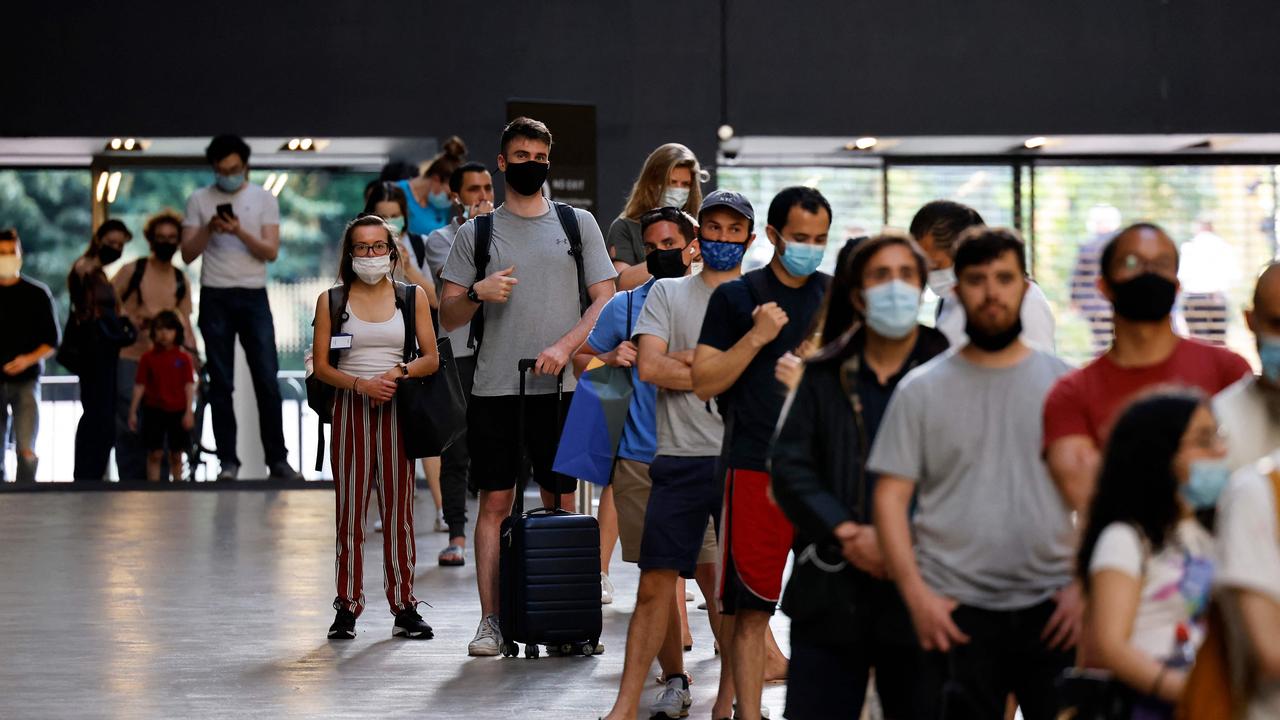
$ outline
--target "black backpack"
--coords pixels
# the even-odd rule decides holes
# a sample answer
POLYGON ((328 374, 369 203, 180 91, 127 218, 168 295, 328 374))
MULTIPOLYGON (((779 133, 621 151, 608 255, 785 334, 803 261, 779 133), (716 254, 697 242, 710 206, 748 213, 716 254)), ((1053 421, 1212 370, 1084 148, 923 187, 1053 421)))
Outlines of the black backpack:
MULTIPOLYGON (((121 303, 127 303, 130 297, 136 293, 139 305, 143 304, 141 285, 146 271, 147 259, 143 257, 135 263, 133 272, 127 287, 121 298, 121 303)), ((186 296, 187 290, 185 275, 179 268, 173 267, 175 278, 175 289, 176 303, 181 303, 186 296)))
MULTIPOLYGON (((316 377, 314 371, 305 377, 305 386, 308 406, 318 415, 317 430, 317 440, 316 471, 322 471, 325 446, 324 425, 331 424, 334 399, 336 388, 316 377)), ((328 290, 331 337, 339 332, 349 315, 346 311, 346 297, 342 286, 334 286, 328 290)), ((416 285, 398 282, 394 283, 396 307, 406 314, 406 339, 412 331, 408 318, 413 306, 416 285), (409 312, 404 311, 406 307, 410 308, 409 312)), ((330 366, 336 368, 343 350, 328 348, 328 358, 330 366)))
MULTIPOLYGON (((581 233, 575 209, 568 204, 550 201, 566 234, 570 247, 568 253, 575 261, 580 304, 580 313, 584 314, 592 303, 586 284, 581 233)), ((475 283, 486 279, 492 238, 493 222, 491 213, 475 217, 476 226, 474 247, 475 283)), ((467 347, 478 351, 484 335, 484 322, 483 305, 473 316, 467 347)))

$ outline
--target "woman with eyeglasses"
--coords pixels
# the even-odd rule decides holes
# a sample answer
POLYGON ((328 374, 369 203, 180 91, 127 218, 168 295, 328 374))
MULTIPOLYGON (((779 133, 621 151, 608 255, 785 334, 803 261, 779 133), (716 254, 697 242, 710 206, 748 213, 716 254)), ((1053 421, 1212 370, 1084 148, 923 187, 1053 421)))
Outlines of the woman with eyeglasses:
POLYGON ((402 428, 396 410, 397 383, 401 378, 426 376, 437 371, 439 363, 427 296, 421 287, 413 287, 416 342, 421 356, 405 364, 402 359, 407 330, 392 276, 400 260, 393 229, 379 216, 365 215, 349 223, 344 233, 339 268, 340 286, 319 296, 316 309, 313 355, 315 377, 336 388, 331 433, 331 463, 335 480, 337 520, 337 579, 336 616, 327 636, 332 639, 354 639, 356 619, 364 609, 363 578, 364 518, 370 491, 376 485, 383 526, 384 586, 394 621, 392 636, 420 639, 432 638, 434 632, 417 611, 413 589, 415 558, 413 511, 414 475, 412 460, 405 453, 402 428), (334 295, 342 310, 331 313, 330 297, 334 295), (333 317, 340 319, 341 328, 334 328, 333 317), (336 364, 330 352, 338 350, 336 364))
POLYGON ((1213 508, 1229 476, 1223 443, 1206 397, 1198 391, 1167 388, 1139 398, 1123 411, 1110 434, 1077 561, 1086 599, 1081 659, 1086 667, 1109 671, 1115 680, 1106 694, 1121 710, 1105 716, 1150 719, 1171 718, 1202 638, 1213 572, 1213 541, 1194 513, 1213 508))

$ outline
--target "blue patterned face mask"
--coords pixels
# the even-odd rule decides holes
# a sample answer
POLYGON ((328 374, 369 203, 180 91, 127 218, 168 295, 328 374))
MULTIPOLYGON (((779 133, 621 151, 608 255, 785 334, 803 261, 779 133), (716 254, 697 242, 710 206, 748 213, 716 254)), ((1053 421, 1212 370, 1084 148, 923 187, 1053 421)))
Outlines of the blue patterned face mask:
POLYGON ((704 239, 700 237, 699 241, 703 263, 713 271, 728 271, 740 265, 745 254, 746 244, 704 239))
POLYGON ((1224 460, 1197 460, 1190 463, 1188 482, 1180 488, 1183 498, 1195 509, 1209 509, 1215 506, 1230 477, 1230 469, 1224 460))
POLYGON ((807 277, 817 270, 824 257, 826 246, 789 241, 784 241, 784 250, 781 261, 785 269, 792 275, 798 277, 807 277))
POLYGON ((448 193, 443 192, 432 192, 428 194, 428 202, 431 207, 440 210, 447 210, 453 206, 448 193))
POLYGON ((1262 374, 1272 385, 1280 385, 1280 337, 1262 334, 1257 334, 1259 356, 1262 367, 1262 374))

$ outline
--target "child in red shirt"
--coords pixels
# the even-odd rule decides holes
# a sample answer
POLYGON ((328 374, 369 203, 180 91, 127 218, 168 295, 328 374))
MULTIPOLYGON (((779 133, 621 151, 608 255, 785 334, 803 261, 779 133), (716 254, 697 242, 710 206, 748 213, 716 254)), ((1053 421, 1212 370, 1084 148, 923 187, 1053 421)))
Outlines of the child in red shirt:
POLYGON ((138 365, 130 412, 130 429, 137 433, 139 405, 142 405, 142 434, 147 453, 147 481, 159 481, 167 444, 172 480, 180 480, 183 476, 183 454, 190 446, 190 432, 194 426, 193 403, 195 383, 193 362, 190 355, 182 349, 184 332, 182 324, 176 313, 166 309, 152 319, 150 330, 153 348, 142 355, 138 365))

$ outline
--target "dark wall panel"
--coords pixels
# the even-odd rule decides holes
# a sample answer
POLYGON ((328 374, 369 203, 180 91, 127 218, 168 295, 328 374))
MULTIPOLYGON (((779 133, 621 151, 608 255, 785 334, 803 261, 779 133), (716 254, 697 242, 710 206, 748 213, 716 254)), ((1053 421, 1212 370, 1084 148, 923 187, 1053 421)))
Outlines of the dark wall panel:
MULTIPOLYGON (((710 165, 720 118, 720 3, 713 0, 561 0, 475 3, 230 0, 202 6, 147 0, 141 2, 17 3, 5 8, 8 66, 0 78, 0 135, 208 135, 229 130, 248 135, 463 136, 476 158, 492 163, 506 99, 513 97, 592 102, 598 104, 601 205, 605 220, 617 211, 646 153, 662 141, 685 141, 710 165)), ((1280 62, 1280 45, 1270 37, 1280 20, 1280 7, 1267 0, 1124 0, 1054 3, 1013 0, 797 0, 732 0, 727 2, 728 118, 742 134, 933 134, 1192 132, 1271 132, 1280 130, 1280 86, 1268 75, 1280 62)))

